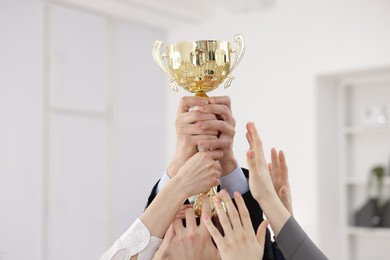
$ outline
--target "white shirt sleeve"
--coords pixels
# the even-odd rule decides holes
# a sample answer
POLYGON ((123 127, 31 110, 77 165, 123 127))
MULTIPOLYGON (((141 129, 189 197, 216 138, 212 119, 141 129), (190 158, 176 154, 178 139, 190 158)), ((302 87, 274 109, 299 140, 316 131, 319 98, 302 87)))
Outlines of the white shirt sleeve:
POLYGON ((163 239, 151 236, 149 231, 138 217, 131 226, 112 246, 99 260, 129 260, 133 256, 138 254, 138 260, 145 260, 152 259, 155 253, 161 244, 163 239))
MULTIPOLYGON (((237 166, 232 172, 227 175, 220 178, 220 183, 221 189, 226 189, 230 196, 233 198, 233 194, 236 190, 237 191, 241 194, 243 194, 249 191, 249 185, 247 180, 240 166, 238 164, 237 166)), ((161 178, 159 183, 157 187, 157 194, 162 188, 170 179, 170 178, 166 171, 161 178)))
POLYGON ((171 179, 167 172, 165 172, 161 178, 158 184, 156 191, 157 193, 164 187, 167 182, 171 179))

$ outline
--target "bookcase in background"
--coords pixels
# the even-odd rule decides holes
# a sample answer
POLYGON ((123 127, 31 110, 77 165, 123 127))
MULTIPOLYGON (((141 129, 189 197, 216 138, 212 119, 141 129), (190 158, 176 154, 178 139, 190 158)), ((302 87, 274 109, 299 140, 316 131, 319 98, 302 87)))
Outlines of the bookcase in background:
POLYGON ((381 68, 322 76, 318 78, 317 99, 317 128, 319 177, 320 228, 320 237, 321 243, 331 259, 388 259, 387 252, 388 241, 390 240, 390 228, 376 227, 372 228, 357 226, 355 217, 356 213, 367 201, 373 195, 367 187, 368 178, 372 169, 377 166, 385 167, 385 175, 383 185, 382 199, 387 202, 390 198, 390 182, 389 171, 390 149, 390 68, 381 68))

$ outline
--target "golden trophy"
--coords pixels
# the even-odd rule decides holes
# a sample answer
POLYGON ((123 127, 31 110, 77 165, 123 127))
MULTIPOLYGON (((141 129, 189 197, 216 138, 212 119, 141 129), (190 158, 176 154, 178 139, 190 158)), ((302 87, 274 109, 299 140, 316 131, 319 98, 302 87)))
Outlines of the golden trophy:
MULTIPOLYGON (((234 78, 231 74, 243 57, 245 50, 243 35, 239 34, 234 37, 237 47, 233 49, 228 41, 212 40, 187 41, 171 44, 166 48, 166 52, 161 54, 160 51, 163 45, 163 41, 155 41, 152 49, 153 57, 162 70, 170 76, 168 83, 174 91, 178 91, 177 85, 192 93, 200 97, 208 97, 206 93, 215 89, 223 82, 227 79, 224 85, 225 88, 229 87, 234 78), (235 58, 233 64, 231 61, 231 54, 235 53, 235 58)), ((209 196, 212 208, 213 215, 216 215, 214 204, 214 198, 217 193, 215 186, 210 191, 199 194, 194 203, 194 209, 197 216, 201 215, 201 198, 205 193, 209 196)))

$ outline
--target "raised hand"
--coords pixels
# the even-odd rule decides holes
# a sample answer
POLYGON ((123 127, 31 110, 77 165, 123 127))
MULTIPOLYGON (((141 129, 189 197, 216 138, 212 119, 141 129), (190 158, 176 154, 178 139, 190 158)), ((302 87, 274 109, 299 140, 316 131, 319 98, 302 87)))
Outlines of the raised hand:
POLYGON ((255 199, 259 202, 264 200, 271 195, 274 195, 275 192, 272 181, 269 171, 266 159, 265 160, 264 152, 261 140, 253 123, 248 123, 246 137, 249 144, 250 148, 247 153, 247 162, 249 170, 250 175, 249 182, 249 186, 252 194, 255 199))
MULTIPOLYGON (((185 209, 185 225, 182 218, 176 218, 168 231, 160 248, 153 259, 168 259, 173 260, 192 259, 197 260, 210 259, 215 260, 220 259, 218 251, 214 244, 205 224, 201 221, 200 225, 197 225, 197 218, 192 208, 185 209)), ((211 214, 210 204, 203 206, 202 214, 211 214)))
POLYGON ((260 205, 264 213, 267 217, 276 236, 278 235, 281 229, 291 215, 279 198, 275 190, 264 154, 262 143, 254 123, 247 123, 247 132, 246 136, 250 147, 247 153, 247 162, 249 170, 249 184, 252 195, 260 205))
POLYGON ((281 149, 278 154, 277 149, 273 148, 271 150, 271 157, 272 163, 269 163, 268 166, 271 176, 272 181, 275 189, 280 199, 291 215, 293 215, 292 200, 291 194, 291 190, 288 177, 288 169, 284 152, 281 149))
POLYGON ((194 155, 183 164, 176 176, 162 188, 154 200, 140 217, 140 219, 148 228, 150 232, 153 236, 162 238, 166 232, 175 216, 187 198, 195 194, 207 191, 219 183, 220 173, 220 165, 217 160, 223 156, 223 152, 217 150, 215 151, 209 151, 199 152, 194 155))
MULTIPOLYGON (((248 210, 242 197, 238 192, 234 193, 235 200, 238 208, 238 212, 230 197, 226 191, 222 190, 216 198, 215 203, 220 223, 223 229, 224 237, 211 221, 210 215, 205 215, 201 217, 214 240, 218 248, 220 255, 223 260, 249 259, 262 259, 264 251, 264 246, 266 229, 268 222, 267 220, 263 221, 259 227, 256 235, 254 232, 248 210), (226 213, 223 207, 221 201, 223 202, 227 209, 226 213)), ((208 204, 207 200, 203 200, 204 205, 208 204)))

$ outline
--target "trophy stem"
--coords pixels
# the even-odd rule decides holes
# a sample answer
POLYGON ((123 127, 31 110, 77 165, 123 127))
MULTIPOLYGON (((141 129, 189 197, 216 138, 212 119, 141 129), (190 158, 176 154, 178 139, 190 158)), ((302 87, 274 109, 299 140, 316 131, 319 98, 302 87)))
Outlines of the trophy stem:
MULTIPOLYGON (((212 187, 209 191, 200 193, 196 199, 195 198, 193 209, 194 207, 195 214, 200 217, 201 216, 202 206, 202 198, 205 194, 209 198, 211 206, 211 210, 212 216, 217 216, 217 212, 215 206, 214 200, 217 195, 217 187, 212 187)), ((208 96, 205 91, 195 91, 195 96, 199 97, 208 98, 208 96)), ((198 151, 203 151, 206 149, 198 145, 198 151)))
POLYGON ((197 91, 196 93, 195 91, 195 96, 200 97, 208 98, 208 96, 205 91, 197 91))

